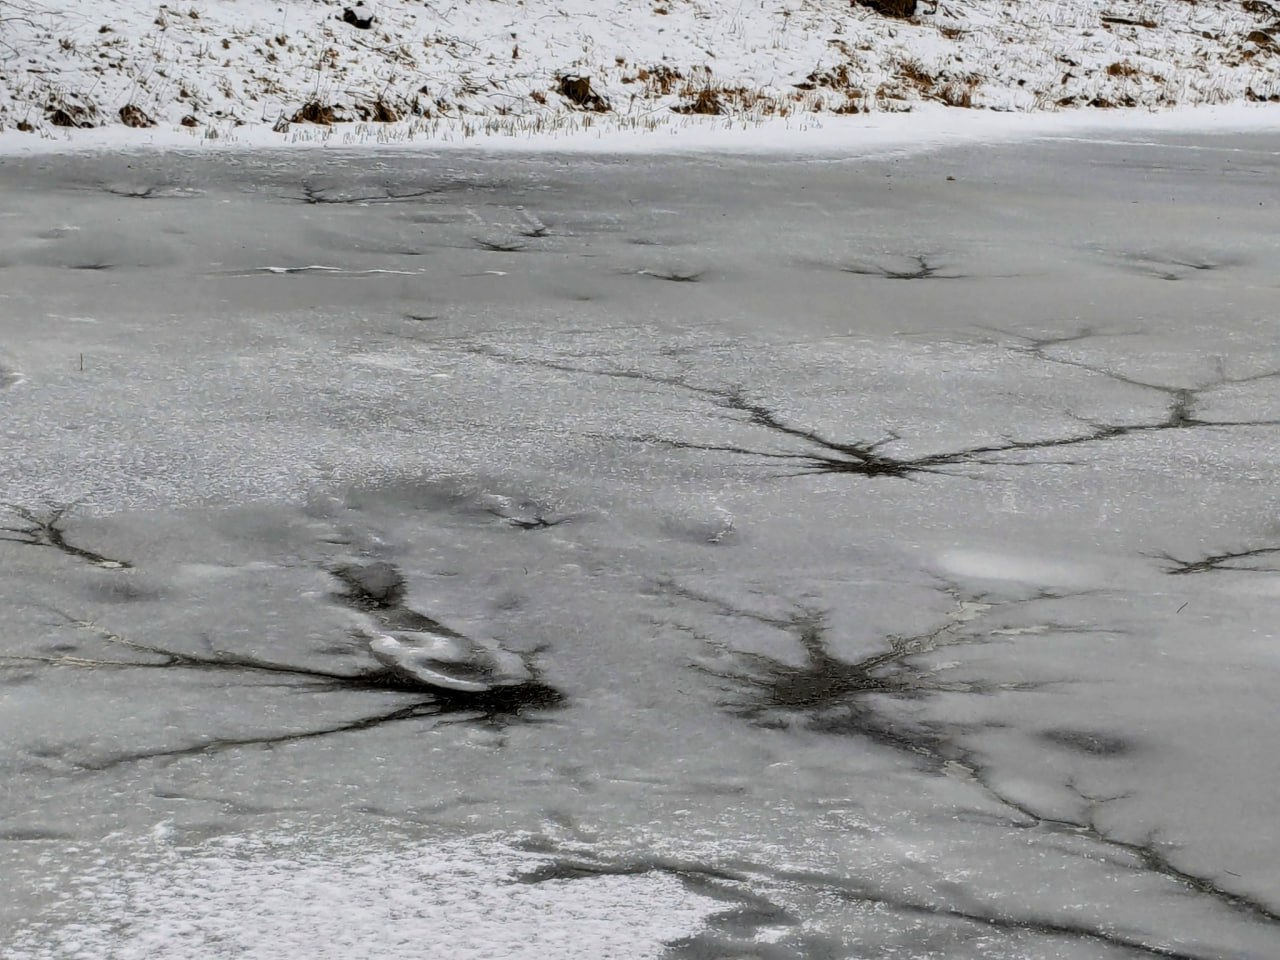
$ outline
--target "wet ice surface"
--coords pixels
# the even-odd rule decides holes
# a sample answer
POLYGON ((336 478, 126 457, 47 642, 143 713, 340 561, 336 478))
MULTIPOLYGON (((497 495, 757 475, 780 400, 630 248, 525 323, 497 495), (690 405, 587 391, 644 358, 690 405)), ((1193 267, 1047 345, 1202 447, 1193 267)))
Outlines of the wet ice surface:
POLYGON ((1242 136, 1136 144, 1039 143, 862 163, 314 156, 72 158, 0 164, 2 570, 0 863, 12 894, 0 900, 0 952, 14 957, 418 957, 425 942, 458 956, 1070 958, 1275 956, 1280 938, 1275 612, 1280 592, 1280 529, 1274 482, 1280 434, 1276 210, 1280 141, 1242 136), (378 636, 427 637, 491 652, 480 693, 419 688, 374 656, 378 636))

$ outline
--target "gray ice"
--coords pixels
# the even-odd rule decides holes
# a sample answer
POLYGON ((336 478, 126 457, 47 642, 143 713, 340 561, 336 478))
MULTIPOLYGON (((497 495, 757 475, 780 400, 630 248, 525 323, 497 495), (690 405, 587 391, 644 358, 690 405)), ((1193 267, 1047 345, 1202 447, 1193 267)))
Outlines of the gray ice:
POLYGON ((0 444, 0 727, 1 954, 8 958, 417 958, 426 942, 451 956, 691 958, 1273 958, 1280 955, 1277 603, 1280 599, 1280 339, 1277 335, 1280 141, 1263 135, 1152 136, 965 147, 865 160, 428 155, 148 153, 0 161, 0 444), (399 662, 415 642, 487 677, 443 688, 399 662))

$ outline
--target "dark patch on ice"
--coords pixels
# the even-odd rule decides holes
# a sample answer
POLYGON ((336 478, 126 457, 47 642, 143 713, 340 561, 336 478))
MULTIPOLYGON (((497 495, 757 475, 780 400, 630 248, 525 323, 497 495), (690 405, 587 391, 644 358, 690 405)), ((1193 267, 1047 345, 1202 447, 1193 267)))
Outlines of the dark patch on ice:
POLYGON ((464 635, 431 617, 405 605, 406 581, 401 571, 388 561, 337 564, 328 569, 346 588, 345 592, 335 595, 335 599, 354 609, 372 614, 389 630, 433 633, 438 636, 463 639, 464 635))
POLYGON ((720 707, 759 727, 783 729, 795 725, 824 734, 861 736, 881 745, 915 754, 935 765, 963 754, 950 743, 951 731, 889 715, 875 697, 914 698, 934 692, 987 693, 999 690, 1035 690, 1045 685, 1032 682, 992 685, 980 681, 948 682, 916 659, 949 644, 974 642, 974 634, 964 629, 964 621, 950 618, 931 631, 917 635, 885 637, 886 650, 852 662, 833 655, 828 642, 825 618, 819 611, 798 606, 786 615, 776 616, 745 609, 715 597, 666 583, 664 593, 712 608, 719 616, 749 620, 790 634, 803 654, 799 664, 714 643, 715 660, 693 664, 697 670, 721 682, 729 698, 720 707))
POLYGON ((0 389, 9 388, 22 381, 22 375, 16 370, 0 364, 0 389))
POLYGON ((154 602, 164 598, 164 592, 145 582, 138 580, 134 574, 126 577, 113 576, 96 578, 89 586, 87 592, 94 599, 104 603, 120 604, 154 602))
POLYGON ((105 262, 90 263, 74 264, 70 265, 70 269, 84 271, 106 271, 116 269, 117 265, 105 262))
POLYGON ((1055 745, 1099 757, 1119 757, 1129 755, 1134 749, 1132 742, 1123 737, 1090 731, 1067 729, 1045 730, 1040 734, 1041 738, 1055 745))
POLYGON ((60 655, 73 654, 79 652, 83 645, 69 642, 62 641, 52 643, 45 645, 42 649, 47 652, 60 655))
POLYGON ((402 573, 391 563, 379 561, 360 564, 343 564, 330 568, 329 572, 346 586, 347 592, 338 596, 342 602, 359 610, 372 611, 394 609, 403 603, 406 593, 406 582, 402 573))

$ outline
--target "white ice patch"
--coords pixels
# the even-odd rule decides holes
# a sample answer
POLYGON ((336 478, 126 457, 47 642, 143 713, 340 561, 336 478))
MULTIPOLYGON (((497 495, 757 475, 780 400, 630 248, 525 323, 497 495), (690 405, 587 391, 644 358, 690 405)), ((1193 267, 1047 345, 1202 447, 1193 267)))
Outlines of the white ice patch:
POLYGON ((1097 580, 1098 573, 1086 565, 1030 554, 972 548, 956 548, 943 552, 939 558, 939 565, 944 572, 955 577, 994 580, 1041 585, 1080 587, 1097 580))
POLYGON ((660 957, 667 942, 695 933, 706 918, 725 904, 689 893, 676 878, 659 874, 522 882, 518 876, 547 863, 550 857, 523 852, 498 837, 440 843, 407 843, 399 849, 379 850, 365 837, 319 844, 308 838, 273 836, 223 839, 119 871, 105 865, 71 879, 61 909, 67 914, 20 930, 7 960, 67 960, 89 956, 98 960, 223 960, 421 960, 425 957, 485 960, 564 958, 634 960, 660 957))
POLYGON ((422 271, 407 271, 381 268, 367 269, 352 269, 323 265, 307 265, 290 267, 272 266, 261 267, 259 272, 271 274, 284 275, 307 273, 323 273, 338 274, 349 277, 386 274, 412 276, 420 274, 422 271))
POLYGON ((88 316, 48 314, 47 317, 52 320, 61 320, 69 323, 92 324, 96 324, 100 322, 97 318, 88 316))

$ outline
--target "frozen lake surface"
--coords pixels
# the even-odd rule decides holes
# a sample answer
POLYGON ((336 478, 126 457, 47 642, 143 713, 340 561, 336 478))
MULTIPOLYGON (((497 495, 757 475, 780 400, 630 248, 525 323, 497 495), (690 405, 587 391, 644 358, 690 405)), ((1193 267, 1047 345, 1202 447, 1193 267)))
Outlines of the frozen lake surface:
POLYGON ((324 154, 120 155, 0 160, 0 606, 0 879, 0 955, 9 958, 492 958, 1250 958, 1280 956, 1279 740, 1280 459, 1280 136, 1109 135, 1105 142, 1055 140, 848 161, 324 154), (399 630, 486 649, 519 681, 484 692, 421 690, 373 656, 377 637, 399 630))

